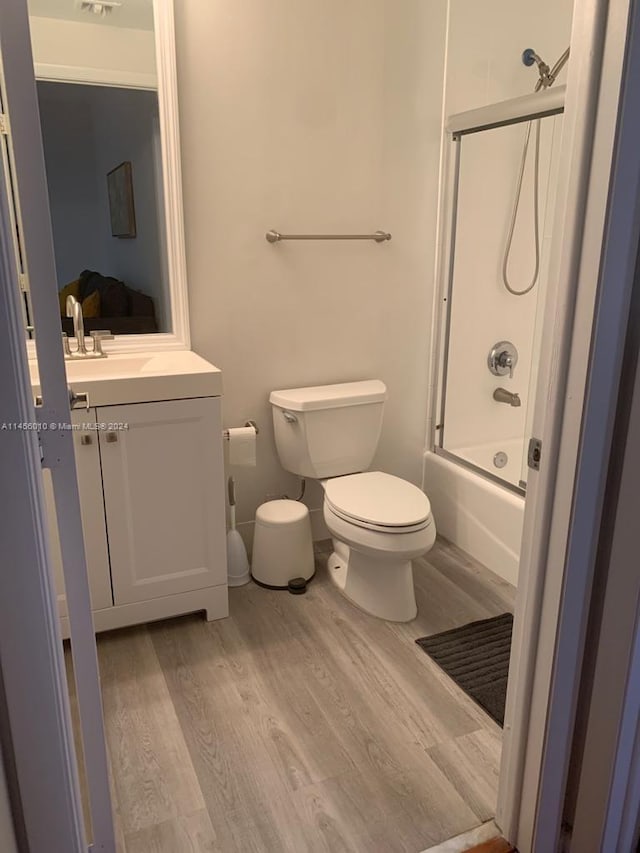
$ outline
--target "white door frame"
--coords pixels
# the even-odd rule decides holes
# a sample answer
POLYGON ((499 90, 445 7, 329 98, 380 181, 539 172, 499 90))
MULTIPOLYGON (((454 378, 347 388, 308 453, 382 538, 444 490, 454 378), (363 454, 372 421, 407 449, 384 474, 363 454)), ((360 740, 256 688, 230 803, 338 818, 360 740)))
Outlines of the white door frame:
POLYGON ((557 850, 576 708, 597 541, 601 517, 632 282, 637 228, 636 201, 638 162, 627 179, 627 193, 608 214, 618 215, 615 245, 603 243, 630 4, 627 0, 584 0, 575 8, 564 123, 563 149, 555 219, 557 232, 552 248, 550 280, 557 282, 556 292, 551 291, 545 313, 548 345, 542 353, 534 419, 534 435, 544 440, 541 471, 530 473, 523 538, 521 572, 507 704, 497 821, 506 836, 522 853, 557 850), (601 269, 603 247, 609 250, 601 269))
MULTIPOLYGON (((61 548, 88 799, 91 817, 91 850, 113 853, 115 844, 96 646, 92 618, 72 432, 56 426, 70 423, 69 396, 62 349, 51 223, 26 0, 3 0, 0 4, 0 56, 3 106, 9 117, 7 129, 12 155, 12 167, 19 197, 21 246, 30 287, 42 401, 36 417, 42 426, 53 424, 55 428, 41 429, 38 434, 42 451, 42 465, 51 470, 61 548)), ((28 371, 23 368, 13 377, 24 408, 22 421, 32 423, 36 420, 28 371)), ((30 511, 34 526, 45 528, 41 474, 30 482, 38 497, 30 511)), ((41 654, 51 654, 51 666, 59 666, 61 647, 56 614, 54 631, 41 654)), ((19 353, 24 356, 26 342, 18 343, 16 329, 12 328, 10 338, 19 353)), ((44 549, 40 559, 50 587, 49 554, 44 549)), ((14 659, 21 660, 26 651, 18 643, 10 644, 14 659)), ((27 747, 23 753, 15 753, 15 762, 34 761, 27 747)), ((23 714, 46 713, 39 705, 21 709, 23 714)), ((77 847, 77 838, 65 850, 69 853, 87 847, 77 847)), ((69 724, 68 713, 60 725, 65 731, 69 724)), ((47 534, 40 528, 37 535, 44 543, 47 534)), ((5 286, 9 289, 15 276, 5 278, 5 286)), ((31 669, 23 664, 23 679, 31 669)), ((70 799, 68 807, 77 809, 77 803, 70 799)), ((29 513, 29 506, 25 503, 23 513, 29 513)))
POLYGON ((578 853, 594 851, 631 851, 637 842, 640 816, 640 574, 638 570, 638 479, 640 472, 640 281, 635 285, 615 437, 615 463, 611 469, 607 492, 607 508, 599 550, 597 571, 600 594, 594 600, 590 629, 585 685, 580 697, 585 720, 579 731, 585 734, 576 745, 573 767, 570 806, 575 800, 575 808, 564 816, 571 826, 569 849, 578 853))
MULTIPOLYGON (((531 475, 523 545, 523 594, 519 596, 514 653, 520 664, 510 681, 505 732, 505 761, 501 781, 499 824, 522 852, 555 850, 563 797, 554 800, 553 791, 563 793, 590 587, 590 578, 607 466, 623 336, 628 306, 628 281, 603 281, 593 348, 595 370, 588 372, 610 169, 628 8, 628 0, 581 0, 575 14, 564 125, 564 180, 559 189, 555 221, 563 224, 563 240, 556 240, 551 264, 559 288, 547 307, 547 328, 554 330, 541 369, 537 408, 533 429, 543 440, 542 469, 531 475)), ((22 784, 24 821, 33 832, 57 819, 61 827, 31 849, 51 851, 54 838, 64 853, 81 849, 81 822, 53 592, 47 566, 43 499, 38 468, 37 444, 33 434, 20 434, 19 446, 6 465, 15 476, 2 482, 11 489, 10 510, 0 517, 0 524, 14 523, 9 546, 18 566, 33 565, 33 572, 7 573, 13 585, 0 600, 2 648, 21 651, 2 660, 9 706, 13 702, 12 734, 17 762, 29 757, 36 743, 39 753, 34 789, 22 784), (50 700, 24 705, 25 695, 48 690, 50 700), (41 772, 45 759, 55 771, 55 785, 41 772), (40 731, 51 737, 33 740, 32 733, 40 731)), ((31 286, 38 325, 56 317, 55 292, 49 290, 53 267, 46 211, 46 192, 29 51, 12 58, 23 75, 13 91, 27 92, 21 111, 25 120, 20 175, 27 175, 30 210, 24 212, 33 253, 29 252, 31 286)), ((0 319, 0 353, 14 370, 3 372, 2 402, 22 420, 34 419, 14 280, 4 275, 3 300, 8 304, 0 319)), ((51 401, 46 401, 52 420, 64 420, 64 366, 50 334, 39 329, 36 339, 44 345, 40 368, 51 380, 51 401)), ((20 53, 29 42, 25 0, 5 0, 0 6, 0 34, 11 30, 1 49, 20 53)), ((72 578, 80 584, 76 608, 81 631, 92 630, 81 605, 88 602, 88 589, 81 578, 83 560, 72 559, 72 578)), ((54 470, 67 469, 61 480, 70 489, 75 472, 72 455, 62 444, 57 454, 45 446, 54 470)), ((6 245, 6 218, 2 216, 2 244, 6 245)), ((84 661, 92 669, 90 654, 84 661)))
POLYGON ((626 346, 622 355, 623 371, 605 509, 599 547, 597 567, 600 594, 594 598, 587 655, 587 672, 580 702, 584 712, 571 780, 577 790, 570 791, 576 807, 567 816, 573 826, 570 838, 570 850, 630 851, 637 842, 640 813, 640 575, 638 571, 638 480, 640 473, 640 281, 638 274, 640 250, 640 124, 637 106, 640 95, 640 5, 634 4, 630 23, 624 86, 622 93, 616 157, 610 200, 610 212, 602 275, 604 282, 608 274, 632 283, 626 346))
MULTIPOLYGON (((49 564, 39 447, 35 431, 0 429, 0 541, 2 545, 2 567, 0 571, 0 651, 6 723, 3 751, 15 773, 8 774, 17 837, 33 853, 74 853, 85 850, 81 807, 65 670, 57 614, 57 603, 49 564)), ((0 365, 0 407, 2 423, 33 423, 35 416, 30 384, 7 187, 0 169, 0 365)))

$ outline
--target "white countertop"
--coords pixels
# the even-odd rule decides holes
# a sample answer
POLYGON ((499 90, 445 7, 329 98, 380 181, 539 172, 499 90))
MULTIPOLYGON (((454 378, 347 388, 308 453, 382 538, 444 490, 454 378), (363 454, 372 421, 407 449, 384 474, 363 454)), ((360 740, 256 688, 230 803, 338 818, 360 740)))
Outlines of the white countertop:
MULTIPOLYGON (((88 392, 90 406, 101 406, 222 395, 222 375, 219 369, 191 351, 179 350, 175 351, 142 352, 109 354, 106 358, 65 361, 68 382, 75 392, 88 392)), ((29 365, 33 394, 40 394, 39 378, 37 361, 30 361, 29 365)))

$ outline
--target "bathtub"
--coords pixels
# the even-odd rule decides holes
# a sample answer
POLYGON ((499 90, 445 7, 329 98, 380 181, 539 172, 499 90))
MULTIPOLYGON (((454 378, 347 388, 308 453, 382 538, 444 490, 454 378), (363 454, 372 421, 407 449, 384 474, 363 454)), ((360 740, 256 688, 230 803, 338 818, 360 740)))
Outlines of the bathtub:
POLYGON ((524 442, 522 438, 514 438, 453 449, 452 454, 482 469, 495 477, 505 480, 512 486, 517 488, 521 485, 523 477, 523 452, 524 442))
MULTIPOLYGON (((524 513, 524 497, 468 469, 459 463, 432 452, 426 452, 424 459, 424 490, 430 500, 438 532, 511 584, 517 587, 520 548, 524 513)), ((467 449, 467 457, 473 456, 473 463, 484 465, 504 446, 467 449)), ((506 451, 517 467, 508 473, 517 475, 522 456, 506 451)))

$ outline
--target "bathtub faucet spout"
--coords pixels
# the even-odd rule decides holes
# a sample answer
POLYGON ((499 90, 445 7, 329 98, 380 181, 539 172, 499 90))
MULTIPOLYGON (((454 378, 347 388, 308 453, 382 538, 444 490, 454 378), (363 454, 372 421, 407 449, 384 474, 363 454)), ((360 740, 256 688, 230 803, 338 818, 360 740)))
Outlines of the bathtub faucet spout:
POLYGON ((521 407, 521 400, 518 393, 513 393, 503 388, 499 387, 493 391, 493 399, 498 402, 507 404, 513 407, 521 407))

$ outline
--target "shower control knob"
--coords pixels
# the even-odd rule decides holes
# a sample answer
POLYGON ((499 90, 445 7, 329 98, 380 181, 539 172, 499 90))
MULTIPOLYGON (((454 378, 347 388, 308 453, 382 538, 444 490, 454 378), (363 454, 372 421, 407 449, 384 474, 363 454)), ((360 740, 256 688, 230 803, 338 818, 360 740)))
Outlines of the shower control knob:
POLYGON ((496 376, 504 376, 508 375, 512 378, 518 359, 518 353, 514 344, 508 341, 500 341, 493 346, 489 353, 487 361, 488 366, 491 373, 496 376))

